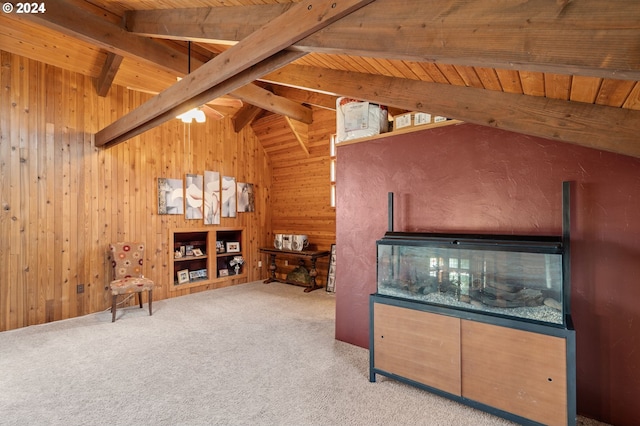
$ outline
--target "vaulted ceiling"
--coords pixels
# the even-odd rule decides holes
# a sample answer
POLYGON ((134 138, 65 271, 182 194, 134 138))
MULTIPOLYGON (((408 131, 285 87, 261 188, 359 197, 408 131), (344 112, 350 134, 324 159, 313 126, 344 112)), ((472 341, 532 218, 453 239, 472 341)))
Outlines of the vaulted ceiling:
POLYGON ((639 157, 640 151, 640 3, 635 0, 500 0, 308 0, 304 1, 266 0, 60 0, 45 3, 45 13, 19 14, 15 12, 0 14, 0 49, 96 78, 97 93, 105 95, 114 84, 149 93, 162 93, 97 133, 96 144, 107 146, 128 139, 192 107, 206 104, 219 113, 232 117, 237 130, 265 111, 308 123, 313 119, 310 107, 334 108, 336 96, 347 96, 387 105, 398 110, 414 110, 639 157))

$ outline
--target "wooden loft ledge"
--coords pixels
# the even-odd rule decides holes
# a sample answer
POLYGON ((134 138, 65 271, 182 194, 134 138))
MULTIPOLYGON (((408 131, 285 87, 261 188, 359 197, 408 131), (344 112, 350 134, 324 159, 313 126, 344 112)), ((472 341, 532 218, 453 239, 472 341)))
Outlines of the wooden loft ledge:
POLYGON ((463 121, 450 119, 445 121, 417 126, 411 126, 396 130, 368 137, 360 138, 336 143, 336 146, 343 146, 360 143, 373 141, 399 135, 413 133, 419 131, 464 123, 463 121))

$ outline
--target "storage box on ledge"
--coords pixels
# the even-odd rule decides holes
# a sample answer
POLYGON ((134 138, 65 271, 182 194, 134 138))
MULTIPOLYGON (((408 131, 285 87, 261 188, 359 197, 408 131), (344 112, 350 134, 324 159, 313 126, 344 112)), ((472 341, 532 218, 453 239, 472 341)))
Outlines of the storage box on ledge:
POLYGON ((404 128, 415 127, 430 124, 442 122, 447 120, 447 118, 442 116, 435 116, 431 114, 422 112, 410 112, 405 114, 395 116, 393 120, 393 131, 398 130, 404 128))
POLYGON ((336 103, 336 111, 337 131, 336 142, 338 143, 350 140, 374 136, 388 131, 389 125, 387 107, 350 98, 340 97, 336 103))

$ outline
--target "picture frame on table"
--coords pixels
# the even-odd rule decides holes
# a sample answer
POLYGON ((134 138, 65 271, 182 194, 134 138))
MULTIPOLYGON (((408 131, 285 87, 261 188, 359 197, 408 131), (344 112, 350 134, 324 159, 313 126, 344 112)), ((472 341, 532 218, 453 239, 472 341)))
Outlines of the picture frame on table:
POLYGON ((188 283, 190 280, 189 271, 188 269, 184 269, 177 272, 178 283, 181 284, 188 283))
POLYGON ((238 242, 227 242, 226 245, 226 252, 229 253, 239 253, 240 251, 240 243, 238 242))

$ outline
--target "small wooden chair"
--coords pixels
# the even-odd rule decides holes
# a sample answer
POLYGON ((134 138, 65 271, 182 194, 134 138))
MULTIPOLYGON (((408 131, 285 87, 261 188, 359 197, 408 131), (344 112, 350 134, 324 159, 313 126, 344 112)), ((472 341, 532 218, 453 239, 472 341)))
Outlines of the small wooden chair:
POLYGON ((112 322, 115 322, 117 299, 118 295, 137 293, 138 295, 140 308, 142 308, 142 291, 148 291, 148 295, 149 315, 152 315, 152 293, 155 285, 153 281, 144 277, 142 273, 144 254, 144 244, 138 243, 119 242, 110 244, 111 257, 113 270, 113 279, 110 284, 112 296, 112 322))

